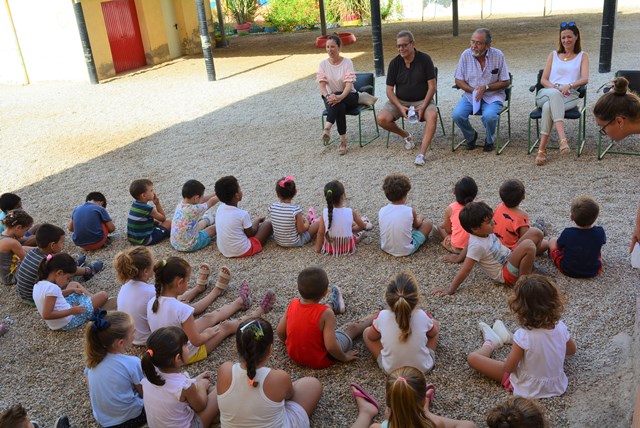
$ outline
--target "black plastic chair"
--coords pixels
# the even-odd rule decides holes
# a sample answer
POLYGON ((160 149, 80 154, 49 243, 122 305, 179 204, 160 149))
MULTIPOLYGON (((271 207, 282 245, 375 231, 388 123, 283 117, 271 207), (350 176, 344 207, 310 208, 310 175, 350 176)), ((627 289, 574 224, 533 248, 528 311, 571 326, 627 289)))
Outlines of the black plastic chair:
MULTIPOLYGON (((441 114, 440 109, 438 105, 438 93, 437 89, 438 73, 438 68, 434 67, 435 71, 436 87, 436 91, 434 95, 434 101, 437 111, 438 119, 439 119, 443 135, 446 136, 446 134, 441 114)), ((387 137, 386 146, 388 149, 389 145, 390 131, 387 131, 387 137)), ((401 123, 402 129, 405 129, 405 124, 404 117, 401 117, 401 123)), ((433 147, 430 144, 429 148, 433 147)))
MULTIPOLYGON (((579 157, 583 150, 586 138, 585 136, 586 126, 586 119, 585 115, 587 98, 587 85, 576 88, 579 98, 583 100, 582 106, 579 102, 577 106, 571 109, 565 111, 564 119, 568 119, 579 120, 578 129, 578 140, 577 153, 579 157)), ((528 129, 528 154, 531 154, 540 141, 540 135, 539 124, 542 114, 542 109, 537 107, 529 114, 528 129), (531 124, 533 119, 536 123, 536 141, 532 144, 531 131, 531 124)), ((544 70, 540 69, 538 75, 536 84, 530 87, 530 92, 534 92, 536 96, 543 87, 540 81, 544 70)), ((559 145, 547 145, 547 148, 554 149, 558 149, 559 145)))
MULTIPOLYGON (((509 77, 510 81, 509 86, 504 89, 506 98, 502 108, 499 112, 496 130, 496 135, 494 144, 496 151, 496 155, 500 155, 510 142, 511 132, 510 107, 513 77, 511 73, 509 73, 509 77), (505 112, 507 115, 507 119, 508 133, 506 141, 500 146, 500 132, 501 118, 505 112)), ((454 151, 467 142, 465 138, 456 144, 456 136, 455 129, 456 125, 454 121, 452 121, 452 151, 454 151)), ((457 85, 453 85, 453 89, 460 89, 457 85)), ((472 116, 481 116, 481 110, 480 112, 472 116)))
MULTIPOLYGON (((599 134, 598 145, 598 160, 601 160, 607 153, 629 155, 636 155, 640 156, 640 152, 621 151, 611 150, 617 142, 612 140, 604 147, 606 143, 603 136, 599 134)), ((625 77, 629 82, 629 89, 637 94, 640 94, 640 70, 620 70, 616 72, 615 77, 625 77)))
MULTIPOLYGON (((360 147, 364 147, 380 136, 379 127, 376 118, 375 105, 369 106, 359 104, 352 109, 346 111, 347 116, 357 116, 358 120, 359 138, 356 140, 347 140, 350 142, 355 142, 359 143, 360 147), (362 113, 367 111, 372 111, 374 121, 376 128, 376 133, 374 137, 369 139, 363 139, 362 132, 362 113)), ((366 92, 375 97, 375 83, 373 73, 356 73, 356 81, 353 86, 356 91, 361 92, 366 92)), ((325 119, 328 113, 326 109, 323 112, 321 117, 322 129, 324 129, 325 119)), ((339 141, 339 138, 335 138, 324 144, 327 145, 339 141)))

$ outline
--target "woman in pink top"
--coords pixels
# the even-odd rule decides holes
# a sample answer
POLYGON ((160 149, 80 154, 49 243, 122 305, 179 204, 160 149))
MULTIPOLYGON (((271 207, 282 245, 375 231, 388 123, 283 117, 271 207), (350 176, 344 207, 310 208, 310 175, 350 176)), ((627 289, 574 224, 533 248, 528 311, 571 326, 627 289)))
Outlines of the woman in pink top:
POLYGON ((322 96, 327 112, 327 119, 322 136, 325 145, 329 143, 331 126, 336 122, 340 139, 338 151, 341 156, 347 153, 346 123, 346 111, 352 109, 358 105, 358 95, 353 86, 356 79, 354 66, 351 60, 340 55, 341 41, 337 35, 329 35, 326 41, 326 49, 329 57, 321 62, 317 74, 317 79, 319 83, 322 96))

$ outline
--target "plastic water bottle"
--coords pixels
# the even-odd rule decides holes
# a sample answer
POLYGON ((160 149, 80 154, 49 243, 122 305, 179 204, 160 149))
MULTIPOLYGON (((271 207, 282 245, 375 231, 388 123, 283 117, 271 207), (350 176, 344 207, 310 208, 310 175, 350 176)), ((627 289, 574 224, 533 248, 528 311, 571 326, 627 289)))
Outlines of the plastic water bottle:
POLYGON ((414 124, 418 123, 418 115, 416 111, 415 112, 415 108, 412 104, 412 106, 410 106, 408 114, 408 122, 412 124, 414 124))
POLYGON ((636 243, 631 254, 631 264, 632 268, 639 269, 640 269, 640 244, 636 243))

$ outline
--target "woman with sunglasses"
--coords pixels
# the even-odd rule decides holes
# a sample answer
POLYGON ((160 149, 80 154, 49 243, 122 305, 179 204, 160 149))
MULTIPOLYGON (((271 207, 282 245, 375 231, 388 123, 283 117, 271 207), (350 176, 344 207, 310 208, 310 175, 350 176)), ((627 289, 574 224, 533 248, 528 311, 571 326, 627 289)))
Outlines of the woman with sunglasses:
POLYGON ((540 145, 535 161, 537 165, 544 165, 547 159, 547 146, 549 135, 554 124, 558 133, 560 153, 564 155, 571 152, 566 136, 564 126, 564 117, 565 111, 576 107, 579 99, 577 88, 588 83, 589 75, 589 59, 587 55, 581 48, 581 36, 575 22, 562 22, 559 30, 558 49, 549 54, 540 82, 543 87, 536 95, 536 105, 542 109, 540 145))
MULTIPOLYGON (((613 85, 609 91, 599 98, 593 110, 596 122, 599 127, 600 135, 607 136, 615 141, 619 141, 632 134, 640 134, 640 97, 635 93, 628 90, 629 83, 627 79, 623 77, 618 77, 613 81, 613 85)), ((632 237, 630 251, 633 251, 635 244, 640 242, 640 210, 639 208, 636 220, 636 225, 632 237)))

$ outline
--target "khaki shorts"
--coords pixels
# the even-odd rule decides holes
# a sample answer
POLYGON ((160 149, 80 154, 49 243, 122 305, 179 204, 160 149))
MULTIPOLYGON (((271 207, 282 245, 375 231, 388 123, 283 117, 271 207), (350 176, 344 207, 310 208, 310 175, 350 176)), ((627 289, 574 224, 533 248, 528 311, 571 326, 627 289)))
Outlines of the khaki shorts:
MULTIPOLYGON (((391 113, 395 122, 397 120, 403 116, 402 112, 398 109, 396 105, 387 100, 383 106, 383 110, 391 113)), ((416 110, 422 108, 422 101, 409 102, 398 99, 400 104, 406 107, 414 106, 416 110)), ((433 98, 427 108, 428 109, 436 108, 433 98)), ((421 120, 424 121, 424 118, 421 120)))

